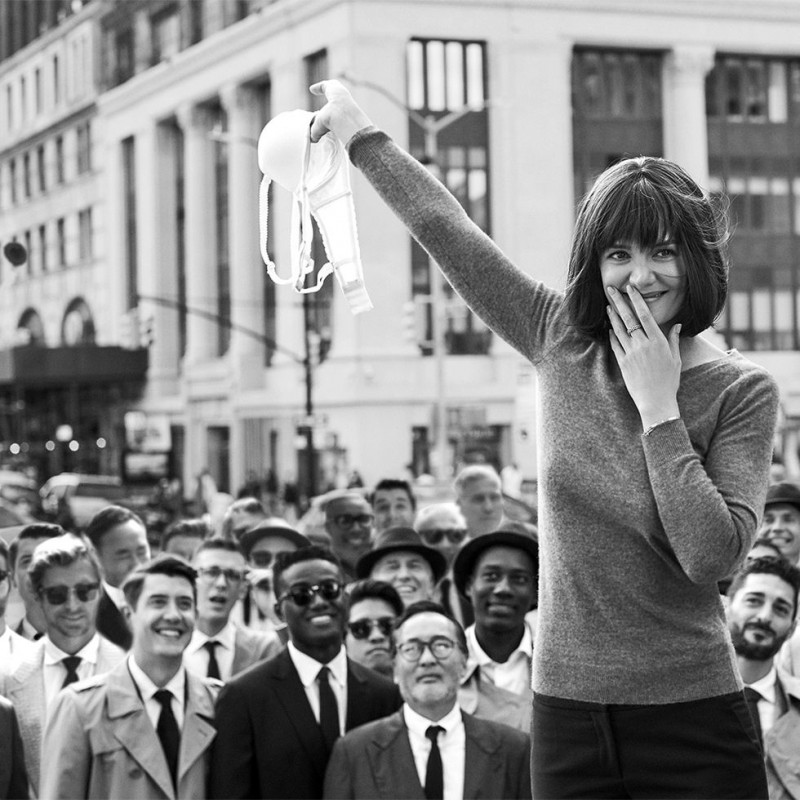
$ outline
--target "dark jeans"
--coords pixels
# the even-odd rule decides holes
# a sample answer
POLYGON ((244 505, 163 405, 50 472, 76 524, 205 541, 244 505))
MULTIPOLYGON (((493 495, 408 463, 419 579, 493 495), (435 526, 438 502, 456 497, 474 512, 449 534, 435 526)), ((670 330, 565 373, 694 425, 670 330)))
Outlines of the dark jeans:
POLYGON ((554 800, 558 798, 737 798, 756 800, 768 797, 763 755, 743 694, 739 692, 695 701, 662 705, 606 705, 560 699, 538 694, 534 696, 531 733, 533 799, 554 800))

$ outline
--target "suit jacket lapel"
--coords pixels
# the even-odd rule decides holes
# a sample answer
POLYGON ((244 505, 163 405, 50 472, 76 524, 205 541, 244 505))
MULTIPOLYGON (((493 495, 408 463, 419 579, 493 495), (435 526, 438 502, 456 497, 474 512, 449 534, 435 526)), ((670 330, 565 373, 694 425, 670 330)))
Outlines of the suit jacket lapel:
POLYGON ((500 751, 500 741, 493 735, 487 735, 487 730, 476 731, 474 719, 468 715, 462 715, 465 728, 465 763, 464 800, 483 797, 492 797, 500 783, 495 774, 502 768, 502 755, 500 751))
POLYGON ((325 765, 329 759, 322 733, 310 705, 303 685, 287 650, 282 650, 275 659, 276 665, 274 676, 278 684, 274 688, 277 699, 283 707, 288 721, 295 730, 301 743, 314 764, 325 765))
POLYGON ((247 636, 245 632, 237 628, 235 633, 234 642, 234 650, 232 666, 232 675, 235 675, 254 662, 255 643, 253 639, 247 636))
POLYGON ((388 800, 399 797, 415 800, 424 800, 424 791, 419 779, 401 709, 385 719, 385 724, 378 729, 372 741, 367 746, 367 757, 380 797, 388 800))
POLYGON ((201 681, 196 678, 187 671, 186 676, 187 684, 185 713, 181 739, 178 774, 178 785, 184 776, 196 762, 209 748, 216 734, 215 728, 212 721, 214 710, 212 701, 208 691, 201 681))
POLYGON ((113 733, 129 754, 169 798, 175 798, 175 792, 167 763, 158 738, 131 677, 126 660, 108 674, 107 707, 108 715, 113 727, 113 733))
POLYGON ((41 641, 36 643, 35 648, 16 664, 13 672, 6 678, 6 690, 8 699, 13 703, 17 713, 26 760, 30 774, 29 779, 35 793, 38 793, 39 776, 41 761, 41 748, 46 710, 43 670, 44 660, 44 645, 41 641))

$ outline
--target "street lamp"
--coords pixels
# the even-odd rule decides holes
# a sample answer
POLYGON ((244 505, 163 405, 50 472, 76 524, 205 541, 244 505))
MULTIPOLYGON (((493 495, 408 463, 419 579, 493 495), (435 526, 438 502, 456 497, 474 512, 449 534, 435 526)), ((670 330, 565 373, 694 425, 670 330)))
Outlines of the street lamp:
MULTIPOLYGON (((434 412, 436 477, 441 481, 449 477, 447 467, 447 409, 446 405, 445 366, 446 345, 445 340, 446 318, 445 298, 441 276, 435 265, 431 270, 430 278, 431 292, 432 350, 435 366, 435 393, 434 412)), ((438 136, 442 131, 471 112, 482 110, 490 104, 486 101, 457 109, 440 117, 426 116, 411 108, 384 87, 371 81, 358 78, 345 72, 338 76, 355 85, 370 89, 378 93, 394 105, 402 109, 411 120, 420 127, 424 135, 424 155, 420 160, 434 176, 441 180, 441 166, 439 162, 438 136)))

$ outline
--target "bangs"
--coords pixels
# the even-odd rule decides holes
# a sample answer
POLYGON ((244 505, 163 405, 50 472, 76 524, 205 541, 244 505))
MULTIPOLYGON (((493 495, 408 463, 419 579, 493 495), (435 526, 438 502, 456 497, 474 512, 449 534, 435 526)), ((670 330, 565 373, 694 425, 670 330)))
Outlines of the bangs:
POLYGON ((604 205, 605 219, 599 220, 596 248, 597 256, 611 246, 624 243, 634 244, 645 250, 668 241, 675 243, 680 236, 680 209, 669 195, 653 186, 646 175, 638 174, 634 183, 621 182, 615 188, 604 205))

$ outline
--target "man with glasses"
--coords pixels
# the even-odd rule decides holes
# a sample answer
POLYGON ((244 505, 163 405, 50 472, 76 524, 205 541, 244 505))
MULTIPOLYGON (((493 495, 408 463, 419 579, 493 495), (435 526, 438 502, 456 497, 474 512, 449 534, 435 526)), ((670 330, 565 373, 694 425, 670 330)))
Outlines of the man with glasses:
POLYGON ((476 622, 465 630, 470 657, 460 693, 460 702, 464 709, 480 717, 501 722, 524 731, 529 731, 532 705, 531 676, 535 629, 527 616, 537 602, 539 565, 538 542, 531 535, 505 529, 470 540, 457 555, 453 567, 454 581, 459 592, 471 601, 476 622))
POLYGON ((219 538, 205 540, 195 554, 193 564, 197 573, 197 617, 192 638, 184 654, 184 662, 187 668, 199 674, 225 682, 248 667, 277 653, 282 647, 276 634, 252 631, 236 626, 230 619, 232 609, 247 587, 247 566, 239 545, 229 540, 219 538))
POLYGON ((182 655, 190 640, 196 611, 195 570, 182 558, 169 554, 162 554, 135 569, 124 581, 125 612, 133 635, 133 645, 126 659, 106 675, 70 686, 59 694, 47 723, 41 797, 49 800, 127 798, 173 799, 206 797, 209 752, 216 733, 213 721, 215 698, 221 683, 200 677, 183 668, 182 655))
POLYGON ((217 737, 213 748, 210 783, 212 798, 321 798, 324 772, 333 742, 347 730, 392 713, 401 705, 397 687, 385 678, 348 659, 342 642, 346 617, 342 572, 334 553, 324 548, 312 546, 279 555, 274 564, 276 611, 287 623, 289 643, 277 656, 256 665, 230 681, 221 691, 216 710, 217 737))
POLYGON ((28 776, 34 795, 38 794, 42 759, 42 738, 45 720, 59 691, 73 682, 106 673, 124 658, 125 652, 98 634, 96 624, 101 578, 101 568, 95 552, 85 538, 72 534, 65 534, 44 541, 34 550, 27 577, 45 622, 46 633, 29 655, 20 660, 7 678, 5 694, 15 706, 24 746, 28 776))
POLYGON ((341 563, 345 580, 348 584, 356 579, 356 565, 361 557, 371 549, 374 527, 374 515, 370 505, 362 495, 351 493, 329 499, 325 507, 325 529, 331 540, 331 547, 341 563))
POLYGON ((437 585, 434 597, 464 628, 473 623, 474 619, 471 605, 456 589, 453 581, 452 568, 453 559, 468 539, 467 523, 458 505, 453 502, 446 502, 431 505, 421 509, 417 514, 414 526, 425 545, 437 550, 445 557, 448 571, 437 585))
POLYGON ((467 648, 463 629, 437 603, 422 601, 408 607, 397 621, 394 634, 395 647, 394 674, 405 704, 397 713, 363 726, 345 736, 335 744, 326 774, 324 796, 330 798, 364 799, 421 797, 454 800, 467 797, 531 798, 529 736, 504 725, 474 717, 462 711, 458 704, 459 684, 466 668, 467 648))
POLYGON ((394 623, 403 611, 403 603, 396 590, 387 582, 364 579, 356 582, 350 586, 348 594, 348 618, 345 645, 348 657, 354 661, 390 678, 393 672, 392 651, 392 634, 394 623))

